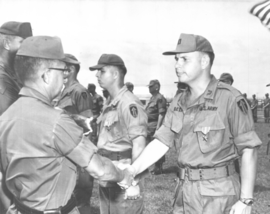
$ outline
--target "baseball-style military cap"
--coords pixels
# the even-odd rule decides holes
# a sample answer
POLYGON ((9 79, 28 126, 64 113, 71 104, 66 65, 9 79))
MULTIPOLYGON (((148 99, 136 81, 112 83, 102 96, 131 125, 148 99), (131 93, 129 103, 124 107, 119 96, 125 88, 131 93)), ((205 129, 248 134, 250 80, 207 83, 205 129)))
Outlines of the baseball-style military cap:
POLYGON ((31 24, 28 22, 19 22, 11 21, 3 24, 0 28, 0 33, 7 35, 10 35, 17 36, 21 37, 25 39, 25 38, 33 36, 32 35, 32 31, 31 24))
POLYGON ((112 54, 102 54, 98 61, 98 64, 94 66, 88 68, 92 71, 97 70, 99 70, 105 66, 110 65, 118 65, 125 66, 124 62, 118 55, 112 54))
POLYGON ((213 49, 209 41, 203 37, 198 35, 188 34, 186 34, 182 33, 179 39, 175 50, 164 52, 163 55, 174 55, 180 53, 185 53, 198 51, 205 52, 209 52, 214 53, 213 49))
POLYGON ((61 60, 67 63, 78 65, 80 64, 80 63, 75 56, 74 56, 70 54, 65 54, 65 56, 64 60, 61 60))
POLYGON ((17 55, 24 56, 48 59, 59 60, 63 61, 65 57, 63 49, 61 40, 59 37, 39 36, 35 36, 33 37, 29 37, 24 40, 21 45, 17 53, 17 55))
POLYGON ((148 86, 150 86, 148 87, 152 86, 156 84, 160 85, 160 82, 159 81, 155 79, 156 80, 151 80, 148 86))
POLYGON ((233 76, 229 73, 222 73, 219 79, 220 81, 224 81, 229 80, 232 82, 234 82, 233 76))

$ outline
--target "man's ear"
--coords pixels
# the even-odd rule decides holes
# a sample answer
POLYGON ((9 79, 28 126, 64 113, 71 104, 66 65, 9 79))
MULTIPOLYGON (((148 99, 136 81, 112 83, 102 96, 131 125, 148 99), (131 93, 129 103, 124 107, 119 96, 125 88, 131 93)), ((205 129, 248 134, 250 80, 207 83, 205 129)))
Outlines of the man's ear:
POLYGON ((201 64, 203 71, 206 67, 207 69, 207 67, 210 63, 210 59, 208 55, 207 54, 203 54, 201 60, 201 64))
POLYGON ((4 49, 9 50, 10 50, 10 43, 9 39, 5 38, 3 40, 3 45, 4 49))
POLYGON ((46 84, 48 84, 49 83, 50 71, 51 70, 47 69, 46 70, 41 76, 41 77, 46 84))

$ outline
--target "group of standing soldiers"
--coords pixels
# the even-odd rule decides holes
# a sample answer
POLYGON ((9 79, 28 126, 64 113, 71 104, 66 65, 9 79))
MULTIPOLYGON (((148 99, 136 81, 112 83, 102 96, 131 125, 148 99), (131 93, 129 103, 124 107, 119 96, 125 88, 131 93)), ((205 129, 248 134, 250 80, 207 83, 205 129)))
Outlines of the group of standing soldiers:
MULTIPOLYGON (((109 96, 104 104, 102 112, 92 111, 96 96, 93 87, 89 86, 91 95, 77 80, 77 75, 80 70, 80 63, 73 55, 64 53, 61 39, 57 37, 41 36, 32 36, 30 23, 8 22, 0 27, 1 47, 1 105, 4 99, 6 104, 1 110, 0 124, 1 192, 0 197, 8 214, 76 214, 89 212, 89 199, 92 190, 93 178, 99 180, 100 214, 141 214, 144 208, 143 199, 145 171, 163 157, 171 147, 177 150, 178 177, 172 213, 177 214, 219 213, 250 214, 254 200, 253 193, 256 175, 257 148, 262 144, 254 130, 254 125, 250 108, 242 94, 233 87, 218 80, 210 73, 215 57, 215 53, 209 41, 202 36, 182 33, 179 38, 175 50, 164 52, 163 55, 172 55, 175 60, 175 72, 179 81, 188 86, 178 91, 167 111, 165 98, 159 93, 160 85, 159 80, 152 80, 148 87, 152 96, 145 109, 140 100, 123 84, 127 69, 122 58, 115 54, 102 54, 96 65, 89 67, 90 71, 95 71, 99 85, 108 92, 109 96), (234 163, 241 158, 241 183, 234 163)), ((162 172, 162 164, 157 164, 153 174, 162 172)))

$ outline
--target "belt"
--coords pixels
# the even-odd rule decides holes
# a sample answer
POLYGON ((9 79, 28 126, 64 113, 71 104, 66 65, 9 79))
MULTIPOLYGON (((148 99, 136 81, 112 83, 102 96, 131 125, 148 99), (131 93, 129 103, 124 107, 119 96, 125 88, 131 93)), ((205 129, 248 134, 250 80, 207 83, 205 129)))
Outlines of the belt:
POLYGON ((235 173, 236 172, 234 164, 224 166, 211 168, 198 169, 186 168, 179 168, 179 178, 182 180, 186 179, 185 178, 185 177, 189 178, 187 179, 193 181, 203 180, 207 180, 216 179, 229 176, 235 173))
POLYGON ((36 210, 29 207, 20 202, 15 196, 14 198, 14 203, 18 211, 23 214, 67 214, 71 212, 76 206, 76 200, 74 196, 72 196, 68 202, 64 207, 60 207, 56 209, 52 209, 43 211, 36 210))
POLYGON ((113 161, 117 160, 118 161, 122 159, 131 159, 132 155, 132 149, 130 149, 120 152, 109 151, 104 149, 99 149, 98 152, 98 154, 107 158, 113 161))

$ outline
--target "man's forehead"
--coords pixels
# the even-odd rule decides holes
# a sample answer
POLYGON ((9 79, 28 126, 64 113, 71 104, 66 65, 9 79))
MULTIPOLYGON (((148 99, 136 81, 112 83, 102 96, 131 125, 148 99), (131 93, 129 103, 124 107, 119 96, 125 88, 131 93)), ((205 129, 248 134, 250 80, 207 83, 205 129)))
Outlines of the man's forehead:
POLYGON ((197 51, 193 52, 181 53, 178 53, 174 56, 178 58, 184 57, 188 57, 197 56, 201 53, 197 51))

